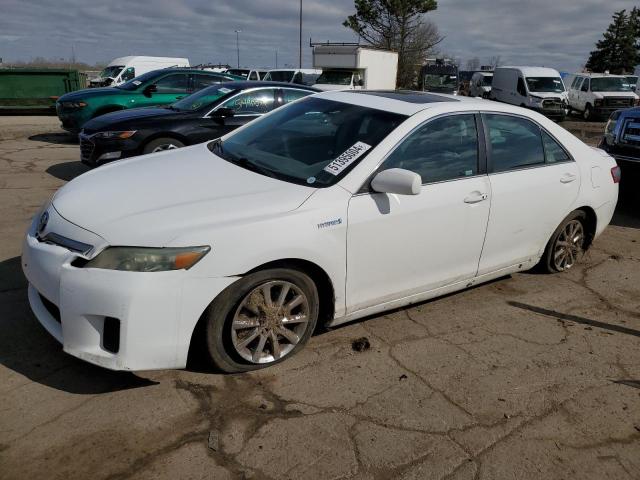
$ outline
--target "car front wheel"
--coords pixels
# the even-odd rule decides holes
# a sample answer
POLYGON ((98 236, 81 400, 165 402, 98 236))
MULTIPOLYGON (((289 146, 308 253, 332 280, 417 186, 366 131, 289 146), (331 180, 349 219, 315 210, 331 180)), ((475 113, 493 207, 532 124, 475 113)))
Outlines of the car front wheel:
POLYGON ((180 148, 184 147, 183 143, 176 139, 170 138, 160 138, 153 140, 146 144, 143 150, 144 154, 154 153, 162 151, 180 148))
POLYGON ((587 236, 585 227, 586 223, 586 215, 581 211, 576 211, 568 216, 555 231, 546 247, 540 263, 541 268, 549 273, 561 272, 570 269, 580 260, 584 253, 587 243, 587 236))
POLYGON ((300 271, 285 269, 269 269, 248 275, 232 285, 219 295, 211 304, 206 315, 206 344, 208 356, 216 368, 229 373, 254 370, 278 363, 291 356, 301 349, 313 333, 318 319, 319 301, 317 289, 310 277, 300 271))

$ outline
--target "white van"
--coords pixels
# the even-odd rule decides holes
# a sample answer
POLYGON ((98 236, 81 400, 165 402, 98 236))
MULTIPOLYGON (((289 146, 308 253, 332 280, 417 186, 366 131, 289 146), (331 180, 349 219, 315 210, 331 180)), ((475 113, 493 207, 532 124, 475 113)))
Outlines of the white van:
POLYGON ((492 88, 493 76, 493 72, 489 71, 478 71, 473 74, 469 86, 469 96, 476 97, 489 98, 489 95, 492 88))
POLYGON ((568 102, 566 89, 558 71, 554 69, 542 67, 530 67, 526 66, 516 67, 499 67, 495 69, 489 98, 495 100, 532 109, 537 111, 552 119, 562 121, 568 113, 568 102))
POLYGON ((185 58, 155 57, 142 56, 127 56, 114 59, 108 65, 97 77, 90 80, 90 87, 109 86, 116 86, 150 71, 171 67, 190 67, 189 60, 185 58))
POLYGON ((268 71, 262 80, 265 81, 271 81, 301 84, 310 86, 316 83, 316 81, 322 72, 322 70, 314 69, 273 69, 268 71))
POLYGON ((579 73, 567 76, 569 106, 571 110, 581 113, 585 120, 591 120, 597 118, 608 118, 613 111, 634 106, 638 103, 638 96, 633 90, 626 76, 598 73, 579 73))

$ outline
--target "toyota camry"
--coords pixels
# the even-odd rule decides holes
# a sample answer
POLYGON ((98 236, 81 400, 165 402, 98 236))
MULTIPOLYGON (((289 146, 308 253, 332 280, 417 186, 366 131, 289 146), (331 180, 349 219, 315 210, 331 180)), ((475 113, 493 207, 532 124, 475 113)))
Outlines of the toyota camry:
POLYGON ((85 173, 60 189, 35 217, 24 239, 22 265, 29 283, 28 296, 33 313, 69 354, 112 370, 184 368, 190 347, 200 345, 214 366, 225 372, 249 371, 284 361, 302 348, 319 324, 332 326, 387 310, 412 304, 535 267, 550 273, 569 270, 610 222, 616 204, 620 172, 614 160, 604 152, 588 146, 556 124, 533 111, 483 100, 416 92, 352 91, 320 93, 293 102, 209 143, 122 161, 85 173))

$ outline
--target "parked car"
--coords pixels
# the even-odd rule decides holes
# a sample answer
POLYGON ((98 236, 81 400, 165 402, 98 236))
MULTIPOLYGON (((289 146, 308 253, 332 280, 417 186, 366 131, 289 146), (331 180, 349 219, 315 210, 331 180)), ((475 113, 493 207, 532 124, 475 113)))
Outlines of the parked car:
POLYGON ((246 80, 253 81, 258 81, 263 79, 267 72, 267 70, 249 69, 241 69, 239 68, 235 69, 231 68, 226 70, 226 73, 242 77, 246 80))
POLYGON ((204 70, 179 68, 175 69, 167 68, 146 73, 116 87, 95 88, 80 90, 63 95, 56 101, 56 110, 58 117, 62 123, 62 128, 73 133, 78 133, 87 121, 98 116, 115 111, 139 107, 169 104, 209 85, 222 83, 241 79, 229 74, 217 73, 204 70))
POLYGON ((315 84, 317 79, 321 74, 323 70, 313 69, 274 69, 268 71, 262 79, 265 81, 272 81, 298 84, 311 86, 315 84))
POLYGON ((487 98, 489 98, 490 93, 493 79, 493 72, 487 71, 482 71, 474 73, 471 79, 469 87, 469 96, 487 98))
POLYGON ((619 75, 614 75, 595 73, 587 73, 583 74, 574 74, 567 77, 569 105, 571 110, 582 114, 584 120, 591 120, 609 117, 615 110, 636 105, 639 98, 637 94, 633 92, 626 77, 619 75))
POLYGON ((127 56, 112 60, 102 72, 96 78, 90 79, 90 87, 115 86, 120 85, 136 77, 151 71, 171 67, 189 67, 189 60, 185 58, 157 57, 138 56, 127 56))
POLYGON ((81 161, 91 166, 95 166, 118 159, 191 145, 217 138, 282 105, 319 91, 306 86, 271 82, 239 81, 207 87, 168 106, 131 109, 102 115, 86 123, 80 134, 81 161))
POLYGON ((552 119, 562 121, 568 113, 568 102, 565 87, 558 71, 550 68, 521 66, 523 67, 497 67, 494 72, 491 90, 489 95, 490 99, 535 110, 552 119))
POLYGON ((612 113, 606 125, 604 135, 600 143, 599 147, 606 151, 618 161, 640 162, 640 107, 628 108, 630 109, 618 110, 612 113))
POLYGON ((476 99, 415 92, 359 91, 323 92, 286 105, 214 141, 112 164, 75 178, 60 189, 35 217, 23 241, 22 266, 29 284, 28 299, 36 317, 70 355, 113 370, 140 370, 185 367, 190 346, 201 346, 215 366, 227 372, 247 371, 278 363, 301 349, 319 323, 334 325, 439 296, 536 266, 551 273, 570 269, 610 222, 617 202, 619 168, 609 154, 588 146, 552 121, 530 110, 476 99))

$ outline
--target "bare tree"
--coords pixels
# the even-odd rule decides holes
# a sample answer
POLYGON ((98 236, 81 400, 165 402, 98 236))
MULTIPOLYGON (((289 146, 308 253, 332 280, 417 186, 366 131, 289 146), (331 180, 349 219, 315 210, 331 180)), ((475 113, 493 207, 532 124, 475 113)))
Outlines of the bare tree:
POLYGON ((420 67, 431 50, 444 39, 438 32, 436 25, 424 18, 424 14, 437 8, 437 2, 433 0, 354 0, 356 13, 348 17, 343 24, 357 33, 362 40, 374 46, 395 51, 399 53, 398 74, 397 80, 400 87, 409 87, 413 85, 420 67))
POLYGON ((501 64, 501 56, 499 55, 495 56, 492 56, 489 61, 489 65, 494 69, 500 66, 501 64))
POLYGON ((474 57, 466 61, 466 70, 469 71, 476 71, 480 69, 480 64, 481 66, 480 60, 478 57, 474 57))

